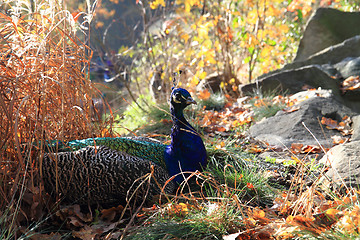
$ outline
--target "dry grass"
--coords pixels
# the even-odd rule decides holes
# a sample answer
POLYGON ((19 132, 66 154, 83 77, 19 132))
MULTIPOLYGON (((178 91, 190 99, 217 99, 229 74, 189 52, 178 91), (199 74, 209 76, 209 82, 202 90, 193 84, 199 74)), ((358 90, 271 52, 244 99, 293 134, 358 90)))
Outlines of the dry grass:
MULTIPOLYGON (((45 2, 37 13, 29 13, 10 3, 6 6, 8 14, 0 13, 0 162, 0 212, 7 208, 9 216, 20 211, 22 218, 13 217, 12 224, 23 219, 34 221, 34 217, 20 207, 23 196, 29 193, 34 202, 42 198, 33 196, 41 195, 40 174, 42 153, 32 151, 32 144, 51 139, 67 140, 110 135, 108 124, 101 120, 94 123, 94 115, 97 115, 92 99, 101 95, 88 78, 89 64, 92 53, 91 49, 75 34, 76 30, 80 26, 69 12, 64 10, 54 2, 45 2)), ((92 13, 84 14, 84 19, 92 13)), ((32 207, 34 203, 29 202, 32 207)))

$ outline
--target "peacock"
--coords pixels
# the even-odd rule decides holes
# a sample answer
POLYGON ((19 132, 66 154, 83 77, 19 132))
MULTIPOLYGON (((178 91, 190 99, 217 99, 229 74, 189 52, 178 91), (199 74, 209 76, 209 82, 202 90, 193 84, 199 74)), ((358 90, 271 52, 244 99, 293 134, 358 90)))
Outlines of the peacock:
POLYGON ((171 142, 168 146, 150 138, 135 137, 93 138, 69 141, 65 143, 54 140, 47 143, 42 168, 45 190, 49 192, 58 192, 67 202, 92 205, 97 204, 104 205, 124 203, 133 193, 138 195, 141 200, 145 195, 149 198, 162 192, 169 193, 173 192, 177 184, 181 183, 187 175, 185 172, 201 171, 207 166, 207 153, 201 137, 185 118, 183 111, 189 104, 197 104, 188 91, 182 88, 173 88, 170 98, 170 111, 173 123, 171 134, 171 142), (144 177, 152 173, 151 180, 147 181, 144 177), (143 187, 137 189, 141 183, 143 187), (143 184, 147 182, 151 184, 143 184), (160 186, 164 186, 162 190, 160 186))

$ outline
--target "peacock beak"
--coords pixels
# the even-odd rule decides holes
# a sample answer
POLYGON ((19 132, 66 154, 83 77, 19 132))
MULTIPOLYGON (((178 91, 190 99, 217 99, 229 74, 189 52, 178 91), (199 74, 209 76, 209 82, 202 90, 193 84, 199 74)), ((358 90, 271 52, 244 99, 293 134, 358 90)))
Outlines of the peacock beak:
POLYGON ((188 105, 193 104, 197 104, 197 102, 193 99, 190 97, 189 96, 186 100, 186 104, 188 105))

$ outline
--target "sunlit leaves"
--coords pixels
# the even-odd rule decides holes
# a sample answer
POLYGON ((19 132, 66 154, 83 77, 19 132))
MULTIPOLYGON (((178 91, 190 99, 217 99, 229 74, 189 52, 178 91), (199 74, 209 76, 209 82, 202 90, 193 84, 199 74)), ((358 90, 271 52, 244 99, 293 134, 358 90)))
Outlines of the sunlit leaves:
POLYGON ((352 123, 351 119, 347 116, 345 116, 342 120, 342 121, 338 123, 337 121, 330 118, 322 117, 321 122, 324 125, 329 129, 334 129, 340 131, 341 134, 345 136, 351 134, 352 134, 352 130, 350 126, 351 122, 352 123))
POLYGON ((350 76, 342 82, 342 86, 341 90, 344 92, 359 89, 360 87, 360 77, 358 76, 350 76))
POLYGON ((159 7, 160 6, 166 7, 165 6, 165 0, 152 0, 154 1, 150 2, 150 7, 151 9, 155 9, 159 7))

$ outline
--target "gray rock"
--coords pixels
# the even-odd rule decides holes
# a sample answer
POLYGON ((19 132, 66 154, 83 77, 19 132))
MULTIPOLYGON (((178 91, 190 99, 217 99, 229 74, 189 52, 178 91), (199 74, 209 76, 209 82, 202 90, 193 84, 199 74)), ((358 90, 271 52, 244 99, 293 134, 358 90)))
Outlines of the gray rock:
POLYGON ((293 70, 286 70, 279 72, 274 73, 258 79, 255 83, 238 86, 242 95, 247 95, 256 92, 258 88, 264 93, 269 92, 273 92, 293 94, 302 91, 303 86, 308 86, 312 88, 316 88, 331 89, 335 95, 340 95, 339 85, 340 81, 335 79, 330 76, 318 65, 313 65, 307 66, 297 69, 293 70))
MULTIPOLYGON (((294 69, 299 68, 305 66, 316 64, 321 65, 325 68, 330 67, 334 72, 334 67, 332 65, 336 64, 340 62, 349 58, 355 58, 360 56, 360 36, 358 35, 337 44, 329 47, 309 57, 305 60, 300 61, 300 60, 291 63, 284 66, 284 70, 294 69)), ((338 73, 336 68, 335 72, 329 74, 334 76, 338 73)), ((276 70, 274 72, 281 71, 281 70, 276 70)))
POLYGON ((352 117, 352 126, 353 130, 352 141, 356 141, 360 140, 360 115, 359 115, 352 117))
MULTIPOLYGON (((334 68, 340 73, 342 78, 345 79, 351 76, 360 76, 360 57, 355 57, 357 58, 351 57, 349 57, 340 62, 336 64, 334 64, 334 68)), ((359 46, 360 48, 360 43, 359 46)))
POLYGON ((340 122, 345 115, 351 117, 355 115, 353 111, 332 98, 315 97, 299 103, 299 110, 291 112, 280 111, 274 116, 266 119, 252 126, 249 130, 249 134, 257 140, 262 142, 266 142, 272 146, 282 146, 284 145, 288 147, 293 143, 301 143, 305 145, 318 145, 316 140, 312 136, 306 129, 303 124, 303 122, 311 132, 323 146, 328 148, 333 146, 331 136, 341 136, 340 131, 328 129, 320 123, 323 116, 340 122))
POLYGON ((360 12, 343 12, 335 9, 329 8, 319 8, 308 21, 307 25, 299 46, 297 54, 294 61, 300 61, 304 60, 326 48, 337 44, 342 42, 347 39, 355 36, 360 34, 359 22, 360 22, 360 12))
POLYGON ((326 174, 327 178, 323 177, 320 181, 326 186, 331 185, 337 187, 345 185, 350 186, 359 187, 360 181, 360 141, 355 141, 336 146, 330 149, 326 154, 320 161, 321 163, 331 166, 329 170, 326 174))

